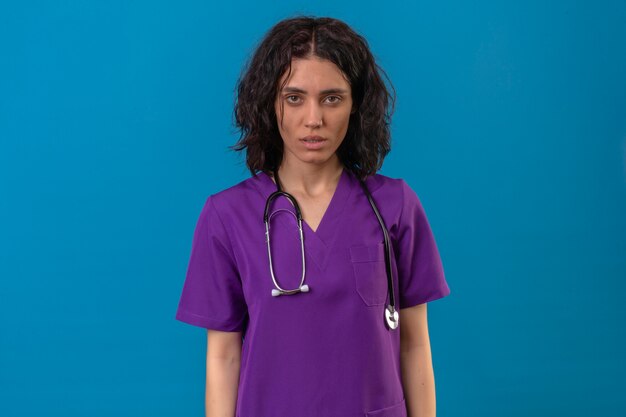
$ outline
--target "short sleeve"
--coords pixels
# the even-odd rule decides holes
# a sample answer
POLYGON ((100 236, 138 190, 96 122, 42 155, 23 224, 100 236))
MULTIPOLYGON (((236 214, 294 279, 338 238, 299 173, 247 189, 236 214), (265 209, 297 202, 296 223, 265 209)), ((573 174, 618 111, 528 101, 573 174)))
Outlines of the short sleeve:
POLYGON ((247 306, 245 302, 242 286, 228 235, 212 200, 213 196, 207 198, 198 219, 193 237, 191 252, 185 279, 175 318, 180 321, 205 328, 226 331, 242 331, 247 314, 247 306))
POLYGON ((400 309, 436 300, 450 294, 450 289, 446 281, 442 263, 434 236, 421 203, 417 195, 404 180, 401 180, 403 200, 398 227, 398 253, 396 259, 398 272, 399 292, 399 305, 400 309))

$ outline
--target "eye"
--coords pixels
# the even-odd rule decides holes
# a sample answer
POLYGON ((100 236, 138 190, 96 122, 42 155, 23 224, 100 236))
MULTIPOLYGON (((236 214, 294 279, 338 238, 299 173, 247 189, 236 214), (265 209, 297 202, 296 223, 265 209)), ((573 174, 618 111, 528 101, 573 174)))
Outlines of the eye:
POLYGON ((330 101, 331 104, 335 104, 341 101, 343 99, 339 96, 328 96, 327 99, 336 99, 330 101))
POLYGON ((288 95, 290 96, 286 96, 285 98, 288 103, 296 104, 298 102, 296 101, 300 99, 297 95, 288 95), (295 98, 294 100, 290 100, 290 98, 295 98))

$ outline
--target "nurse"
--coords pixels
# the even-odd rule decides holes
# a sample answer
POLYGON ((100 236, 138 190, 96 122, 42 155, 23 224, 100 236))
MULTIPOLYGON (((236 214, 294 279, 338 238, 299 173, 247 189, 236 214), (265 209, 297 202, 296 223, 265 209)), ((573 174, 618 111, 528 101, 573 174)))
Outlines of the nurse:
MULTIPOLYGON (((394 98, 389 94, 366 40, 343 22, 332 18, 294 17, 276 23, 260 42, 238 84, 235 117, 242 136, 233 149, 244 151, 251 177, 207 197, 197 222, 186 276, 175 319, 207 329, 206 386, 206 416, 261 417, 402 417, 435 416, 435 390, 427 322, 426 303, 450 295, 434 236, 419 198, 404 180, 377 174, 390 148, 389 122, 394 98), (272 297, 275 288, 270 269, 263 215, 266 200, 278 187, 294 196, 302 213, 305 281, 310 291, 272 297), (384 326, 383 311, 389 300, 383 232, 358 178, 363 179, 388 229, 394 294, 399 315, 399 327, 394 330, 384 326)), ((302 276, 302 253, 293 204, 283 196, 271 202, 270 230, 273 272, 281 288, 298 289, 302 276)))

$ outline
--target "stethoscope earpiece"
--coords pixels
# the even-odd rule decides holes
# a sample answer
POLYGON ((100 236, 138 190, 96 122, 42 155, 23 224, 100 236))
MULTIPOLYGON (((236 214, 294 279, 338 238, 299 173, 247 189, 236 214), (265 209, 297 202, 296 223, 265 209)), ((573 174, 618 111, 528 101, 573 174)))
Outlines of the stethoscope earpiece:
POLYGON ((309 287, 306 283, 299 288, 294 290, 290 290, 288 291, 275 288, 274 289, 273 288, 271 293, 273 297, 279 296, 284 294, 287 295, 293 294, 299 292, 309 292, 309 287))

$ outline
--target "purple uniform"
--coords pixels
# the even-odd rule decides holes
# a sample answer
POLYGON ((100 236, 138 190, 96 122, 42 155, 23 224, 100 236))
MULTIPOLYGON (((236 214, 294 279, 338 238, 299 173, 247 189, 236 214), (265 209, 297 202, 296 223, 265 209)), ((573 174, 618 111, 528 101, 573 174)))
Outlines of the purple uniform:
MULTIPOLYGON (((175 319, 203 328, 244 332, 236 417, 407 417, 401 378, 399 341, 403 322, 397 330, 388 330, 384 323, 384 309, 388 301, 384 254, 384 236, 374 212, 356 177, 345 167, 329 206, 315 232, 303 221, 306 274, 304 283, 309 285, 310 292, 275 297, 270 294, 274 286, 270 273, 263 213, 267 197, 277 189, 269 175, 260 173, 208 197, 196 225, 187 273, 175 319)), ((389 231, 396 308, 400 309, 435 300, 450 294, 435 240, 423 208, 415 192, 402 180, 376 174, 365 181, 389 231)), ((274 274, 282 289, 298 288, 302 276, 301 248, 295 218, 282 210, 272 217, 270 227, 274 274)), ((285 197, 279 197, 271 204, 271 209, 294 209, 285 197)))

